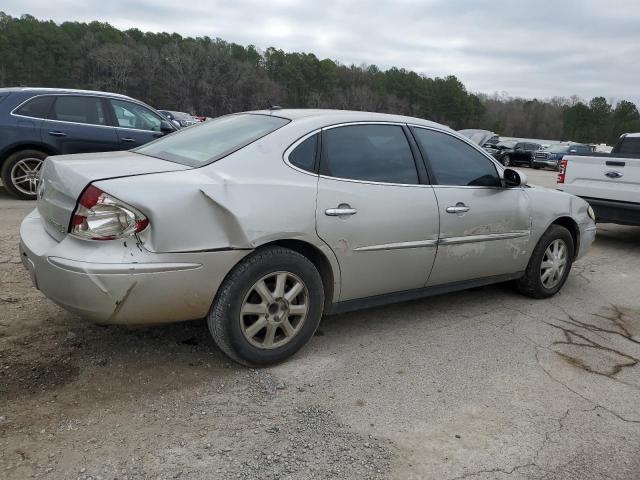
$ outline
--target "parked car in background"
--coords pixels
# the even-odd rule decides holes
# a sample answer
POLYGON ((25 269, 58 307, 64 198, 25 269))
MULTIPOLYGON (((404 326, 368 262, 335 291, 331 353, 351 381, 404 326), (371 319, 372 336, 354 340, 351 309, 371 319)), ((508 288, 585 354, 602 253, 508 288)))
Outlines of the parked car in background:
POLYGON ((587 154, 591 152, 591 149, 588 145, 573 143, 561 144, 553 145, 545 149, 536 151, 533 156, 533 168, 551 168, 555 170, 559 170, 561 162, 565 155, 572 154, 587 154))
POLYGON ((492 152, 493 156, 505 166, 518 165, 525 165, 533 168, 533 155, 535 151, 540 150, 541 146, 539 143, 512 141, 504 141, 498 143, 496 146, 496 152, 492 152))
POLYGON ((464 129, 457 132, 468 138, 476 144, 486 148, 487 147, 495 146, 499 141, 499 136, 495 133, 491 131, 478 129, 464 129))
POLYGON ((159 110, 165 117, 171 121, 179 128, 186 127, 200 122, 196 118, 189 114, 184 112, 171 111, 167 110, 159 110))
POLYGON ((52 155, 121 150, 125 150, 144 144, 177 129, 154 109, 143 103, 126 96, 102 92, 61 89, 27 88, 0 88, 0 171, 3 184, 9 193, 21 199, 35 199, 39 172, 45 157, 52 155))
POLYGON ((193 118, 198 122, 203 122, 207 120, 209 118, 205 116, 193 115, 193 118))
POLYGON ((417 118, 362 112, 282 109, 229 115, 202 123, 129 152, 50 157, 45 162, 37 208, 21 223, 21 257, 36 286, 48 297, 72 312, 102 323, 162 323, 206 317, 211 334, 220 349, 235 360, 248 365, 268 365, 290 357, 313 337, 323 315, 512 280, 523 294, 536 298, 550 298, 562 288, 573 262, 585 254, 595 237, 595 227, 586 202, 566 193, 527 185, 524 174, 503 167, 476 144, 445 126, 417 118))
POLYGON ((602 153, 576 156, 570 152, 561 160, 560 169, 558 176, 558 189, 577 195, 587 201, 595 211, 595 217, 598 222, 608 222, 626 225, 635 225, 640 226, 640 132, 622 135, 610 154, 602 153))

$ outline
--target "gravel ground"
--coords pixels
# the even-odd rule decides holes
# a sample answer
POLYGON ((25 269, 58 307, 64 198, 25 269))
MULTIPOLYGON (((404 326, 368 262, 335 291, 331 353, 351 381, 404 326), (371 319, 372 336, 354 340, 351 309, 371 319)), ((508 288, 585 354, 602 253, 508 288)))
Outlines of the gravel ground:
MULTIPOLYGON (((638 479, 640 470, 640 228, 600 225, 597 240, 588 256, 576 264, 562 293, 543 302, 525 298, 500 285, 326 318, 310 345, 289 361, 271 369, 251 370, 230 363, 213 345, 203 321, 144 328, 105 327, 89 324, 57 307, 33 289, 17 255, 18 224, 34 204, 12 200, 0 188, 0 478, 101 479, 379 479, 638 479)), ((554 172, 526 170, 531 183, 553 185, 554 172)))

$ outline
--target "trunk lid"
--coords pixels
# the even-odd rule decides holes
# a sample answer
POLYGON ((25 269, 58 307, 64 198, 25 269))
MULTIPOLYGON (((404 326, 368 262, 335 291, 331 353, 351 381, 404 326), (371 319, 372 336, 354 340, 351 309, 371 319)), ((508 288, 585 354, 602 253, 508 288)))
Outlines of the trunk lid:
POLYGON ((44 226, 48 233, 59 242, 67 235, 70 220, 78 198, 88 184, 99 180, 156 173, 187 170, 191 167, 127 151, 86 154, 56 156, 48 158, 43 167, 41 182, 38 189, 37 208, 43 220, 44 226))

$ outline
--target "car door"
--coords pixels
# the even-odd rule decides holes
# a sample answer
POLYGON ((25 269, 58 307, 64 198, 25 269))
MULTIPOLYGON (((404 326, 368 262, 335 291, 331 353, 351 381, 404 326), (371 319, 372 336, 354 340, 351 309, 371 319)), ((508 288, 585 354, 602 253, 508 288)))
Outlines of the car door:
POLYGON ((109 100, 115 120, 117 135, 122 149, 129 149, 142 145, 162 136, 163 132, 161 131, 163 118, 148 108, 137 103, 118 99, 109 99, 109 100))
POLYGON ((102 98, 94 96, 68 95, 55 95, 47 118, 41 125, 41 137, 43 142, 51 146, 53 150, 62 154, 69 154, 118 150, 119 142, 114 127, 109 124, 105 104, 102 98))
POLYGON ((330 127, 323 130, 316 217, 317 233, 333 250, 339 262, 341 277, 341 301, 424 287, 434 261, 439 227, 439 220, 436 199, 432 187, 421 183, 419 175, 426 175, 426 170, 415 162, 406 126, 395 124, 362 123, 330 127), (418 168, 422 168, 423 174, 418 174, 418 168))
POLYGON ((442 131, 412 126, 412 131, 429 167, 440 212, 440 230, 437 256, 427 285, 431 286, 490 277, 506 276, 525 270, 529 257, 529 241, 531 225, 530 201, 523 188, 504 188, 495 163, 477 148, 453 135, 442 131))

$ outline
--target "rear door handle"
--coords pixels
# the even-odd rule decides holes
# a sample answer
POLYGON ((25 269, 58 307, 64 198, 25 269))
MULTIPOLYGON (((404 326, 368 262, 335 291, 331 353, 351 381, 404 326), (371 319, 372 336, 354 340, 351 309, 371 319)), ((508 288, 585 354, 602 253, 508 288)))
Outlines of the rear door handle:
POLYGON ((129 143, 137 141, 133 138, 129 137, 125 137, 121 139, 124 142, 129 142, 129 143))
POLYGON ((356 214, 357 210, 345 204, 341 204, 336 208, 331 208, 324 211, 327 216, 350 216, 356 214))
POLYGON ((67 134, 63 132, 57 131, 49 131, 48 134, 52 136, 63 137, 67 136, 67 134))
POLYGON ((468 212, 471 209, 463 203, 459 202, 454 206, 450 206, 446 208, 446 212, 448 213, 455 214, 459 214, 468 212))

